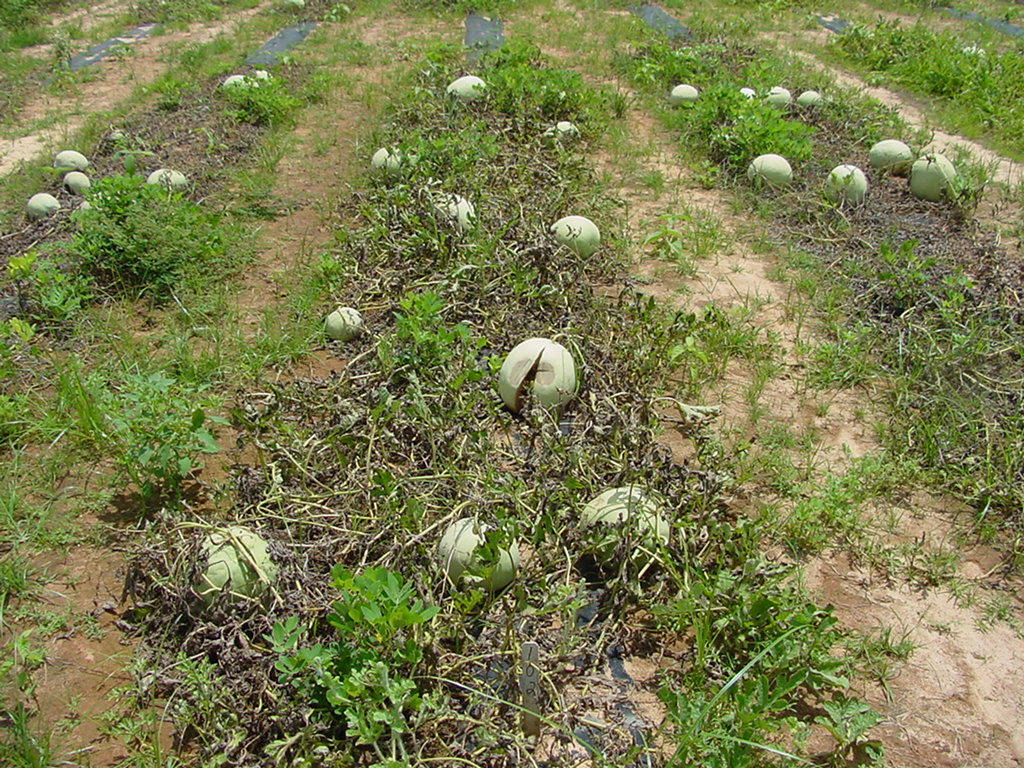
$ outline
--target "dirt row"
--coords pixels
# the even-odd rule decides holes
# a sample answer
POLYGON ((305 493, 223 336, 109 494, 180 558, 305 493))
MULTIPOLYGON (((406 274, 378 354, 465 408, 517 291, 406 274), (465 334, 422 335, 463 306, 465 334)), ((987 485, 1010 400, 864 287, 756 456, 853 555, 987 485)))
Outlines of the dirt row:
MULTIPOLYGON (((1024 764, 1024 711, 1017 693, 1024 682, 1024 643, 1005 625, 982 631, 979 609, 960 606, 941 590, 918 591, 907 585, 893 584, 853 564, 845 554, 838 553, 807 564, 807 587, 835 607, 844 624, 855 631, 889 627, 919 645, 910 661, 882 688, 866 692, 887 720, 879 729, 893 766, 990 766, 1024 764)), ((668 180, 661 194, 630 186, 615 191, 625 200, 631 242, 639 243, 660 216, 685 206, 703 209, 724 221, 734 244, 713 261, 701 263, 698 278, 680 279, 666 275, 664 263, 649 260, 638 246, 635 276, 659 300, 683 308, 709 303, 758 306, 752 322, 777 332, 786 355, 786 375, 773 380, 766 397, 773 420, 814 426, 822 445, 822 470, 841 471, 850 458, 881 450, 872 437, 871 420, 878 417, 878 400, 870 391, 834 392, 827 416, 819 416, 800 394, 804 363, 793 352, 797 329, 785 318, 789 288, 766 278, 773 261, 748 247, 752 221, 734 214, 726 192, 702 190, 679 159, 676 141, 640 109, 632 109, 626 118, 636 142, 659 148, 645 162, 668 180)), ((245 278, 238 302, 254 328, 266 304, 282 298, 278 280, 299 253, 313 252, 330 240, 329 224, 316 201, 328 199, 366 157, 358 141, 372 121, 356 95, 340 95, 299 122, 292 148, 280 166, 276 194, 300 204, 264 229, 262 257, 245 278), (334 125, 336 161, 329 175, 304 172, 316 160, 313 142, 325 117, 334 125)), ((109 706, 108 691, 129 679, 124 669, 131 654, 116 628, 121 586, 108 551, 80 549, 62 564, 67 576, 50 585, 54 606, 66 601, 77 611, 91 612, 106 632, 100 641, 78 635, 54 638, 40 694, 41 709, 55 720, 70 714, 76 719, 65 738, 69 749, 87 749, 93 765, 111 765, 124 748, 101 740, 94 718, 109 706), (72 709, 66 691, 84 691, 72 709)), ((111 98, 81 103, 82 119, 58 133, 25 137, 0 160, 3 174, 73 132, 91 111, 110 109, 143 78, 155 79, 160 73, 159 54, 141 48, 133 61, 103 64, 111 98), (150 70, 127 75, 122 66, 142 67, 143 56, 150 70)), ((898 536, 910 541, 920 538, 944 547, 955 547, 955 516, 962 511, 950 500, 917 495, 901 510, 898 536)), ((402 20, 367 24, 359 30, 363 42, 373 46, 404 37, 458 34, 446 24, 417 25, 402 20)), ((725 426, 743 431, 748 423, 740 394, 749 382, 749 371, 732 370, 723 398, 725 426)), ((975 547, 965 552, 960 567, 963 578, 987 585, 1000 554, 991 548, 975 547)), ((304 375, 326 376, 339 361, 319 357, 298 366, 304 375)), ((379 87, 393 74, 394 67, 363 67, 363 81, 379 87)), ((53 105, 40 100, 25 115, 44 116, 53 105)), ((752 510, 756 499, 740 489, 736 504, 752 510)), ((234 19, 195 35, 229 33, 234 19)), ((665 440, 676 452, 685 450, 669 430, 665 440)), ((1019 166, 1005 164, 1006 179, 1019 178, 1019 166)), ((644 680, 655 672, 637 666, 633 676, 644 680)), ((516 18, 508 19, 507 34, 515 34, 516 18)))

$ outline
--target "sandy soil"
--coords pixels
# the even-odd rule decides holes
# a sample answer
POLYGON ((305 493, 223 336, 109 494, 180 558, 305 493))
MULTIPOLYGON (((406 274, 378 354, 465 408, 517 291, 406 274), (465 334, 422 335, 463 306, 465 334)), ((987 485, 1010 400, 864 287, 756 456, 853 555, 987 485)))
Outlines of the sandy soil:
MULTIPOLYGON (((888 626, 895 640, 905 636, 917 646, 910 659, 883 685, 869 686, 862 693, 885 718, 872 734, 886 745, 887 764, 895 768, 918 768, 923 765, 977 767, 1024 765, 1024 699, 1021 695, 1024 653, 1024 638, 1005 623, 987 626, 980 605, 958 602, 944 589, 923 590, 900 579, 892 580, 852 564, 848 554, 838 551, 806 562, 806 586, 820 602, 833 605, 842 626, 852 631, 871 633, 888 626)), ((719 307, 756 306, 752 322, 775 333, 783 353, 783 373, 772 378, 761 397, 771 420, 790 426, 813 426, 820 447, 816 473, 841 472, 850 459, 881 450, 870 427, 882 412, 867 390, 847 390, 816 394, 829 400, 828 415, 820 416, 807 399, 804 366, 793 351, 798 332, 785 313, 787 287, 765 276, 774 259, 751 251, 744 238, 757 224, 733 212, 727 192, 702 189, 684 170, 674 138, 644 113, 634 110, 627 116, 635 145, 656 148, 645 161, 647 170, 660 171, 666 181, 664 194, 656 194, 633 183, 616 190, 626 201, 630 242, 640 243, 644 235, 657 229, 658 217, 685 209, 700 209, 720 220, 731 237, 729 248, 699 264, 699 274, 693 278, 678 277, 670 264, 652 259, 637 246, 635 274, 645 291, 674 307, 692 309, 714 301, 719 307)), ((918 494, 898 516, 897 532, 888 543, 919 541, 959 554, 959 575, 984 596, 1011 594, 1012 614, 1019 621, 1024 615, 1020 586, 989 579, 1001 561, 998 551, 987 547, 962 548, 955 518, 964 511, 952 502, 918 494)), ((722 426, 747 439, 755 432, 741 394, 750 381, 750 372, 737 365, 730 371, 722 396, 722 426)), ((1021 166, 965 138, 936 131, 932 147, 940 150, 959 144, 995 167, 999 181, 1020 181, 1021 166)), ((890 91, 867 87, 845 73, 836 72, 838 81, 900 109, 910 124, 926 125, 921 112, 890 91)), ((677 456, 686 454, 685 443, 669 429, 664 437, 677 456)), ((889 518, 893 509, 877 513, 889 518)))

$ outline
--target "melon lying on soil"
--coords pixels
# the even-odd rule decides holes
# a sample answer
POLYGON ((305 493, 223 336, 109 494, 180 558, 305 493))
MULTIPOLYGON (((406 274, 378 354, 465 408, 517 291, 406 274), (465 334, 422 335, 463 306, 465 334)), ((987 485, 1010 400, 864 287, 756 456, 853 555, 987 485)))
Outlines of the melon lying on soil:
POLYGON ((438 545, 436 556, 439 563, 451 583, 457 584, 464 579, 465 571, 479 569, 481 573, 473 577, 478 585, 489 591, 498 591, 507 586, 515 577, 520 565, 520 554, 517 542, 512 542, 510 546, 500 549, 497 553, 497 562, 489 565, 479 563, 478 550, 485 540, 487 527, 472 518, 462 518, 452 523, 445 531, 438 545))
POLYGON ((278 568, 270 558, 267 542, 254 532, 242 526, 230 526, 213 530, 203 542, 201 548, 201 570, 197 576, 194 588, 196 593, 207 606, 221 595, 230 602, 236 602, 261 596, 269 587, 277 576, 278 568))
POLYGON ((770 89, 766 97, 766 101, 773 106, 780 108, 785 108, 792 102, 792 96, 789 90, 781 86, 777 86, 770 89))
POLYGON ((648 558, 656 546, 668 544, 669 538, 669 525, 663 515, 664 504, 658 495, 637 486, 627 486, 606 490, 586 504, 580 516, 580 526, 589 530, 591 551, 602 561, 610 559, 621 541, 625 539, 632 543, 631 550, 634 554, 644 553, 648 558))
POLYGON ((154 171, 147 177, 147 183, 161 186, 176 191, 184 191, 188 186, 188 181, 186 176, 182 173, 176 170, 162 168, 154 171))
POLYGON ((544 407, 560 411, 574 398, 578 385, 575 363, 571 354, 564 346, 546 338, 532 338, 522 342, 512 349, 506 357, 499 372, 498 383, 499 394, 507 407, 514 413, 519 413, 524 406, 527 396, 531 394, 534 400, 544 407))
POLYGON ((585 258, 595 253, 600 245, 600 232, 596 225, 588 218, 576 215, 571 215, 560 219, 553 224, 551 229, 556 241, 568 248, 578 255, 585 258))
POLYGON ((543 138, 544 142, 550 144, 560 141, 566 141, 579 138, 580 133, 577 127, 571 121, 560 121, 544 131, 543 138))
POLYGON ((435 210, 452 221, 460 231, 466 232, 474 227, 476 223, 475 208, 469 201, 455 194, 445 194, 434 206, 435 210))
POLYGON ((89 167, 90 161, 82 154, 73 150, 64 150, 57 153, 54 160, 53 167, 58 170, 63 170, 67 171, 72 170, 82 171, 89 167))
POLYGON ((792 182, 792 169, 788 161, 780 155, 769 153, 756 157, 749 165, 747 171, 747 178, 753 182, 765 182, 774 186, 786 186, 792 182))
POLYGON ((830 200, 837 201, 841 200, 853 205, 859 205, 865 200, 868 188, 867 180, 863 172, 856 165, 842 164, 833 169, 826 180, 826 195, 830 200))
POLYGON ((923 156, 913 163, 911 168, 909 184, 912 194, 921 199, 934 202, 942 200, 957 177, 957 173, 953 164, 944 156, 936 153, 923 156))
POLYGON ((462 101, 472 101, 481 98, 485 95, 486 87, 486 83, 479 77, 472 75, 467 75, 458 78, 450 83, 446 89, 446 93, 462 101))
POLYGON ((418 156, 411 153, 406 153, 399 149, 392 147, 384 147, 377 150, 371 158, 371 167, 376 170, 382 170, 392 175, 396 175, 413 166, 418 161, 418 156))
POLYGON ((66 174, 63 179, 63 185, 69 191, 75 194, 83 194, 91 188, 91 181, 85 174, 79 171, 71 171, 66 174))
POLYGON ((229 89, 243 87, 250 85, 249 79, 244 75, 239 74, 235 74, 228 77, 222 82, 221 87, 224 89, 229 89))
POLYGON ((325 321, 325 332, 329 338, 339 341, 350 341, 363 333, 364 323, 362 316, 356 309, 349 307, 339 307, 328 315, 325 321))
POLYGON ((908 145, 901 141, 893 139, 878 141, 869 149, 869 162, 872 167, 885 172, 897 175, 905 175, 910 169, 914 161, 914 154, 908 145))
POLYGON ((30 218, 35 219, 41 219, 49 216, 60 210, 61 206, 58 200, 48 193, 37 193, 30 198, 26 205, 26 210, 30 218))
POLYGON ((808 107, 819 106, 823 100, 819 92, 812 90, 806 90, 797 97, 797 105, 804 107, 808 107))
POLYGON ((699 96, 698 90, 694 86, 687 84, 681 84, 674 87, 671 92, 669 99, 671 104, 675 106, 696 101, 699 96))

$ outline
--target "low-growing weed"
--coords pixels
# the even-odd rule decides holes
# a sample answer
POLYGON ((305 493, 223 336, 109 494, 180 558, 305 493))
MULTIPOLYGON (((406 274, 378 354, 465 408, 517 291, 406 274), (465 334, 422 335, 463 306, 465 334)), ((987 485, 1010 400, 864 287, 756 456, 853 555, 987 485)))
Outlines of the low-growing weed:
POLYGON ((37 324, 62 323, 72 319, 92 297, 90 282, 87 276, 61 266, 51 258, 41 256, 39 252, 32 250, 9 258, 7 270, 9 277, 15 286, 20 314, 37 324))
POLYGON ((117 174, 97 180, 88 195, 91 207, 73 214, 78 228, 71 241, 69 257, 77 259, 83 271, 109 287, 158 299, 166 298, 187 271, 209 276, 227 261, 228 242, 219 224, 219 217, 203 209, 176 193, 145 182, 136 175, 117 174))
POLYGON ((843 34, 834 36, 832 46, 846 58, 872 71, 884 73, 897 82, 941 99, 949 106, 947 112, 960 131, 975 132, 979 129, 997 138, 1008 148, 1019 147, 1024 134, 1024 121, 1017 106, 1024 77, 1024 66, 1017 51, 984 50, 947 31, 934 31, 921 24, 909 27, 897 20, 879 22, 873 27, 854 25, 843 34))
POLYGON ((752 160, 759 155, 769 153, 780 154, 791 162, 800 162, 810 157, 813 145, 810 138, 815 129, 803 123, 787 118, 783 112, 759 99, 746 99, 733 84, 716 84, 705 91, 693 107, 679 109, 669 115, 668 123, 679 130, 687 143, 694 147, 704 147, 708 157, 720 165, 735 172, 744 171, 752 160))
POLYGON ((85 375, 74 365, 66 365, 58 381, 58 402, 68 425, 65 429, 80 443, 102 449, 115 466, 118 480, 136 492, 145 506, 157 501, 176 502, 184 491, 184 482, 200 465, 198 458, 201 454, 220 451, 209 425, 225 423, 221 418, 208 412, 218 407, 218 400, 199 389, 158 372, 148 374, 128 373, 112 386, 96 373, 85 375))
POLYGON ((284 82, 278 76, 271 76, 267 79, 249 78, 245 85, 222 89, 223 96, 233 108, 232 113, 237 120, 261 126, 273 126, 285 123, 302 102, 290 94, 284 82))
POLYGON ((728 239, 723 229, 722 222, 709 212, 685 211, 659 217, 660 226, 644 238, 643 244, 652 246, 655 256, 674 262, 680 275, 691 277, 697 276, 696 261, 718 255, 727 247, 728 239))
MULTIPOLYGON (((667 727, 675 749, 672 764, 712 766, 755 765, 769 754, 789 754, 778 751, 777 738, 782 733, 799 745, 806 735, 809 723, 795 714, 794 701, 821 700, 843 701, 863 715, 851 732, 844 732, 836 754, 846 753, 851 743, 860 740, 871 725, 871 710, 841 693, 848 687, 847 664, 830 652, 841 638, 831 608, 820 609, 808 602, 799 589, 785 580, 785 572, 754 556, 739 568, 713 574, 691 574, 683 594, 676 602, 653 609, 657 621, 670 626, 690 627, 694 635, 694 661, 677 688, 664 686, 659 693, 668 710, 667 727)), ((838 729, 842 726, 830 720, 826 727, 838 729)))
MULTIPOLYGON (((307 629, 300 625, 297 616, 275 624, 271 634, 266 637, 279 657, 275 664, 281 684, 299 691, 320 714, 342 727, 353 746, 372 749, 380 765, 407 765, 405 741, 412 727, 410 721, 430 707, 414 678, 423 659, 423 625, 437 614, 438 608, 425 605, 415 594, 415 589, 398 575, 384 568, 374 568, 355 574, 339 566, 331 571, 332 584, 341 593, 325 619, 338 638, 326 645, 300 646, 307 629)), ((279 758, 284 757, 283 744, 274 745, 281 750, 279 758)))

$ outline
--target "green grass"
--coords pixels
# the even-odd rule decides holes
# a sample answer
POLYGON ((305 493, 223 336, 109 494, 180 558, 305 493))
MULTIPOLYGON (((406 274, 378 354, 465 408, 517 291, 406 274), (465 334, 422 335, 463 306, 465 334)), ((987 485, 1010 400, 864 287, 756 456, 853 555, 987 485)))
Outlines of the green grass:
MULTIPOLYGON (((62 464, 99 472, 89 504, 102 508, 113 492, 138 492, 130 567, 145 655, 138 680, 150 680, 153 668, 174 670, 165 687, 122 691, 128 711, 109 727, 130 743, 134 763, 151 767, 181 758, 406 765, 418 754, 439 761, 500 761, 522 746, 504 671, 517 659, 519 635, 551 637, 547 652, 568 686, 604 660, 606 638, 626 631, 650 644, 685 646, 685 660, 656 681, 667 716, 662 731, 679 764, 760 766, 774 763, 773 748, 804 754, 812 732, 832 734, 831 762, 879 751, 869 732, 878 717, 848 693, 851 676, 866 673, 884 682, 911 649, 890 634, 856 643, 795 583, 795 571, 763 557, 769 540, 800 557, 842 545, 921 585, 950 584, 950 552, 876 547, 868 513, 938 467, 949 446, 921 453, 928 429, 952 415, 925 402, 921 383, 1008 340, 975 316, 958 341, 949 324, 908 330, 917 350, 941 351, 933 363, 890 356, 873 299, 891 298, 923 325, 932 312, 963 319, 970 288, 951 270, 941 280, 901 250, 875 254, 850 275, 882 275, 886 296, 851 290, 802 251, 780 266, 811 299, 794 299, 786 309, 799 325, 824 317, 827 339, 797 349, 814 373, 801 392, 823 415, 831 387, 858 385, 904 365, 910 372, 892 391, 919 421, 914 450, 853 460, 844 472, 822 474, 817 433, 773 423, 764 391, 785 369, 779 335, 757 324, 758 305, 669 312, 621 283, 625 252, 618 209, 586 158, 603 145, 651 192, 665 193, 669 180, 638 172, 640 150, 610 135, 629 104, 620 90, 587 86, 588 79, 515 42, 485 65, 491 96, 471 108, 443 101, 444 85, 463 68, 456 46, 402 43, 401 76, 376 89, 362 86, 357 69, 382 62, 352 36, 319 34, 295 59, 322 79, 283 83, 281 94, 309 104, 276 121, 274 104, 234 104, 246 120, 277 123, 250 161, 201 211, 173 202, 156 234, 191 243, 229 237, 240 224, 259 226, 291 203, 274 197, 276 164, 302 147, 288 132, 291 119, 308 126, 338 88, 353 89, 379 127, 360 124, 358 157, 392 144, 421 157, 399 180, 353 172, 354 185, 316 204, 335 236, 327 251, 298 246, 252 335, 239 328, 233 271, 189 270, 176 258, 150 276, 142 267, 160 257, 158 238, 107 274, 99 255, 89 284, 61 284, 45 254, 20 279, 38 306, 35 335, 15 351, 24 367, 3 383, 32 395, 8 404, 8 413, 31 412, 28 425, 8 417, 11 476, 0 495, 0 537, 16 554, 0 570, 0 603, 40 629, 75 617, 48 615, 33 602, 32 554, 71 541, 57 486, 62 464), (573 560, 585 541, 575 522, 580 505, 604 487, 633 481, 655 488, 671 505, 673 543, 647 564, 630 558, 607 572, 598 633, 576 626, 576 613, 590 601, 573 560), (224 520, 260 527, 286 575, 266 613, 237 608, 205 618, 193 601, 188 561, 197 527, 224 520), (529 335, 550 335, 573 350, 585 384, 563 427, 541 409, 515 419, 501 408, 492 382, 505 350, 529 335), (434 575, 433 546, 444 524, 468 513, 495 526, 490 549, 515 536, 534 552, 520 581, 501 598, 473 588, 449 592, 434 575), (709 424, 689 425, 690 463, 673 465, 655 442, 664 398, 711 403, 732 365, 751 371, 742 397, 760 434, 744 455, 709 424), (339 302, 363 309, 368 335, 327 353, 347 363, 339 375, 308 378, 288 366, 322 343, 321 318, 339 302), (559 215, 584 212, 601 222, 605 246, 592 260, 579 259, 552 244, 546 228, 559 215), (242 450, 237 483, 186 493, 212 439, 227 447, 234 437, 242 450), (476 230, 462 235, 435 213, 436 195, 452 191, 475 201, 481 220, 476 230), (755 516, 739 516, 725 501, 736 479, 777 496, 755 516), (149 707, 156 694, 187 743, 181 756, 166 755, 149 707), (538 137, 555 119, 572 119, 584 134, 579 147, 544 148, 538 137), (130 283, 129 296, 158 291, 164 303, 131 302, 119 289, 130 283), (19 441, 53 449, 45 460, 21 452, 19 441), (209 638, 241 652, 209 655, 209 638)), ((688 53, 650 44, 616 59, 648 110, 676 79, 708 79, 707 100, 693 110, 664 113, 683 140, 684 161, 700 165, 709 184, 739 184, 749 155, 767 145, 803 158, 809 175, 833 159, 814 157, 822 127, 843 124, 842 139, 860 147, 899 124, 870 105, 838 104, 816 122, 731 98, 733 86, 765 87, 794 76, 791 66, 731 42, 721 31, 688 53)), ((688 274, 732 244, 714 214, 680 208, 662 217, 647 244, 688 274)), ((219 78, 238 63, 232 43, 178 51, 172 72, 151 92, 167 109, 189 103, 190 77, 219 78)), ((616 45, 593 50, 598 33, 637 42, 635 25, 616 16, 573 40, 574 28, 561 23, 556 38, 594 72, 605 74, 616 45)), ((46 763, 52 751, 27 717, 3 745, 26 764, 46 763)), ((780 204, 737 193, 742 205, 770 216, 815 194, 803 188, 780 204)), ((328 158, 340 139, 315 124, 307 146, 328 158)), ((624 733, 608 765, 633 765, 639 752, 624 733)), ((105 219, 85 231, 105 247, 122 240, 105 219)), ((1012 450, 990 480, 1005 491, 1012 450)), ((1005 622, 1007 606, 991 600, 985 616, 1005 622)), ((571 710, 551 726, 571 738, 571 710)), ((819 206, 800 223, 832 220, 819 206)), ((964 490, 981 467, 963 463, 964 490)), ((546 9, 547 25, 568 16, 546 9)))
POLYGON ((1018 96, 1024 80, 1024 68, 1016 51, 982 47, 951 32, 935 32, 922 25, 907 26, 897 22, 881 22, 870 26, 857 25, 834 40, 832 47, 847 62, 869 72, 882 74, 891 81, 936 99, 942 120, 953 129, 972 137, 982 135, 994 139, 1000 150, 1020 160, 1024 138, 1024 115, 1020 113, 1018 96))

